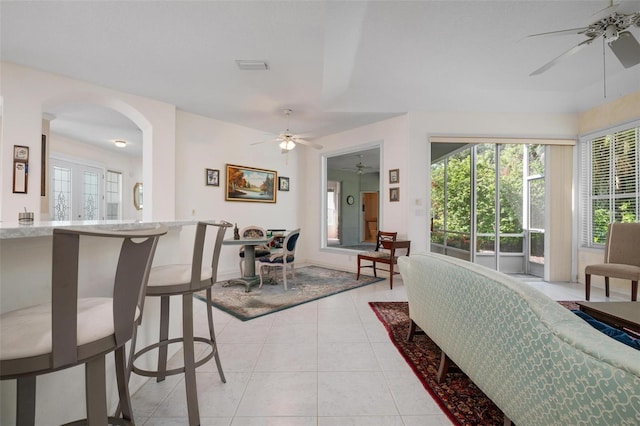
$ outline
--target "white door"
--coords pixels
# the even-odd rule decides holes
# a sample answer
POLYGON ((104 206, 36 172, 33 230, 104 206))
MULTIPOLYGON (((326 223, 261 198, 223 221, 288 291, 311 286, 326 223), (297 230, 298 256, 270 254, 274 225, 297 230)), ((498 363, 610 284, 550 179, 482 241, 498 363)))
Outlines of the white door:
POLYGON ((51 190, 50 203, 50 211, 51 219, 55 221, 88 220, 99 220, 104 219, 103 212, 103 171, 99 168, 56 159, 52 159, 50 173, 51 190))

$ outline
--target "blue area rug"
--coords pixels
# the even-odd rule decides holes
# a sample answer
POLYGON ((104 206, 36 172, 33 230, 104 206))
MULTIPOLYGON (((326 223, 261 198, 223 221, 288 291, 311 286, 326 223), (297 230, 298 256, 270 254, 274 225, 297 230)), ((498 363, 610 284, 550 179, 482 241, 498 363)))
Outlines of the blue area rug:
MULTIPOLYGON (((251 292, 245 292, 245 287, 240 285, 223 286, 226 281, 216 283, 213 287, 212 298, 213 306, 244 321, 273 313, 328 296, 371 284, 385 279, 361 275, 360 280, 356 280, 356 274, 352 273, 314 266, 295 268, 295 279, 292 279, 290 272, 287 279, 288 291, 284 290, 281 270, 276 270, 270 277, 279 279, 277 284, 268 284, 266 280, 262 288, 252 287, 251 292)), ((206 301, 205 292, 200 292, 194 296, 200 300, 206 301)))

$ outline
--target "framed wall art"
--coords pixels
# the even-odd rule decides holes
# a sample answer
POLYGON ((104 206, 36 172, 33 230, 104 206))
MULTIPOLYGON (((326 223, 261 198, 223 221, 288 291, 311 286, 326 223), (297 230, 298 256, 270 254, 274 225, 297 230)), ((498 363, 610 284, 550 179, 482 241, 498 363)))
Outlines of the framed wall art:
POLYGON ((399 187, 394 187, 396 188, 391 188, 389 189, 390 199, 391 202, 398 202, 399 200, 399 187))
POLYGON ((289 177, 279 177, 278 184, 278 190, 283 191, 289 191, 289 177))
POLYGON ((14 145, 13 152, 13 193, 27 193, 28 183, 28 169, 29 151, 29 147, 26 146, 14 145))
POLYGON ((276 171, 236 165, 226 164, 226 183, 225 200, 230 201, 260 202, 271 203, 276 203, 276 192, 275 185, 278 176, 276 171))
POLYGON ((399 183, 399 169, 390 169, 389 172, 389 183, 391 184, 395 184, 399 183))
POLYGON ((207 168, 205 174, 206 179, 205 182, 207 186, 219 186, 220 184, 220 171, 216 169, 211 169, 207 168))

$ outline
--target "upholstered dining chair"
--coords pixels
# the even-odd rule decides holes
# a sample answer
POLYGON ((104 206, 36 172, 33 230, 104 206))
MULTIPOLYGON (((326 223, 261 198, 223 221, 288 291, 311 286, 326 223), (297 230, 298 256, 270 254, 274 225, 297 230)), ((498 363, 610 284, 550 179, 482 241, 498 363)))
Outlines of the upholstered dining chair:
POLYGON ((611 223, 608 227, 604 256, 604 263, 589 265, 585 268, 585 296, 586 300, 590 300, 591 275, 595 275, 604 276, 605 282, 605 293, 608 298, 610 294, 610 286, 609 279, 612 278, 631 280, 631 301, 637 301, 638 285, 640 278, 640 223, 611 223))
POLYGON ((401 249, 405 251, 404 255, 409 256, 410 252, 410 241, 397 241, 397 232, 392 232, 378 231, 375 250, 366 252, 359 253, 357 257, 357 281, 360 276, 361 268, 373 268, 374 277, 377 277, 377 263, 387 264, 389 269, 382 269, 389 272, 390 289, 393 289, 393 275, 400 272, 394 271, 394 267, 397 263, 396 249, 401 249), (371 265, 362 265, 362 261, 370 261, 371 265))
POLYGON ((259 264, 260 288, 263 286, 263 268, 268 267, 282 268, 283 272, 284 289, 287 290, 287 270, 290 265, 291 268, 292 278, 295 279, 295 251, 301 230, 298 228, 290 232, 285 238, 282 245, 282 250, 269 256, 265 256, 257 259, 259 264))
MULTIPOLYGON (((256 226, 247 226, 242 229, 239 233, 241 238, 264 238, 267 236, 267 232, 263 228, 256 226)), ((255 257, 256 259, 260 257, 265 256, 270 254, 270 248, 266 245, 259 245, 254 247, 255 253, 255 257)), ((241 246, 239 249, 239 258, 240 256, 239 265, 240 269, 241 277, 244 277, 244 270, 243 272, 245 246, 241 246)))
POLYGON ((198 221, 196 228, 195 238, 191 264, 174 264, 158 266, 151 269, 146 293, 146 297, 160 297, 160 336, 158 342, 136 351, 135 346, 136 342, 133 338, 129 368, 135 373, 144 376, 157 378, 158 383, 168 376, 184 373, 189 425, 200 425, 196 377, 196 369, 214 357, 221 381, 226 382, 218 352, 213 321, 212 286, 216 282, 218 264, 225 231, 233 225, 224 221, 220 222, 198 221), (209 332, 209 337, 194 337, 193 295, 201 290, 206 292, 207 317, 209 332), (170 296, 182 296, 182 336, 169 339, 170 296), (184 366, 167 370, 167 359, 168 345, 182 343, 184 366), (137 367, 134 361, 144 354, 158 348, 157 370, 152 371, 137 367), (210 226, 217 229, 213 243, 212 259, 207 264, 203 262, 207 230, 210 226), (208 344, 211 350, 196 361, 195 357, 195 342, 208 344))
POLYGON ((127 366, 125 346, 135 332, 136 322, 142 313, 145 291, 158 238, 167 232, 167 226, 160 226, 149 229, 114 231, 86 228, 57 228, 53 230, 51 302, 4 313, 0 317, 0 379, 17 379, 17 402, 16 425, 34 425, 36 406, 36 376, 85 364, 85 378, 86 424, 107 425, 109 420, 117 424, 133 424, 133 415, 127 381, 127 366), (79 297, 86 274, 79 271, 105 268, 106 256, 86 256, 81 253, 81 241, 89 238, 122 239, 109 297, 79 297), (108 417, 105 360, 107 353, 114 353, 117 388, 122 418, 108 417))

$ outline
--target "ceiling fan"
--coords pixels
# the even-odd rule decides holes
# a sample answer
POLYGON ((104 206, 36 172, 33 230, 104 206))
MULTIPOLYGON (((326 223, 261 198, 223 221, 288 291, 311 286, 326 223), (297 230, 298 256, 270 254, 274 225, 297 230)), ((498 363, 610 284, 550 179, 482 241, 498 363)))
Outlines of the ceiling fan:
POLYGON ((592 43, 601 36, 625 68, 631 67, 640 63, 640 45, 628 29, 633 26, 640 28, 640 11, 626 14, 617 11, 620 4, 614 5, 612 4, 595 15, 596 21, 585 27, 534 34, 527 37, 534 37, 578 34, 584 35, 588 38, 531 73, 530 76, 541 74, 560 61, 576 53, 592 43))
POLYGON ((374 168, 366 165, 362 162, 363 156, 362 154, 358 154, 359 160, 354 166, 348 168, 344 168, 343 170, 350 171, 354 171, 359 175, 361 175, 370 172, 366 169, 372 169, 374 168))
POLYGON ((275 139, 253 143, 250 145, 255 145, 267 142, 278 142, 282 153, 286 153, 290 151, 295 148, 296 144, 299 144, 311 147, 317 149, 321 149, 324 147, 318 144, 301 139, 299 135, 293 134, 289 129, 289 118, 293 111, 290 109, 286 109, 282 111, 287 116, 287 129, 279 134, 277 136, 275 139))

